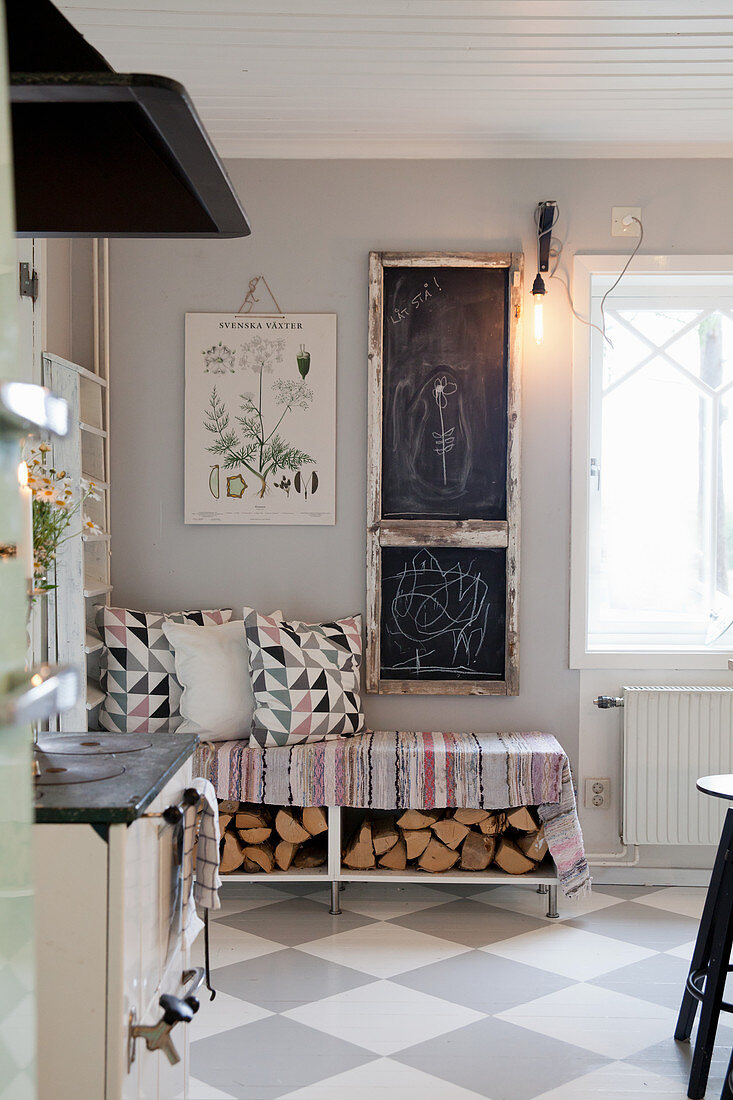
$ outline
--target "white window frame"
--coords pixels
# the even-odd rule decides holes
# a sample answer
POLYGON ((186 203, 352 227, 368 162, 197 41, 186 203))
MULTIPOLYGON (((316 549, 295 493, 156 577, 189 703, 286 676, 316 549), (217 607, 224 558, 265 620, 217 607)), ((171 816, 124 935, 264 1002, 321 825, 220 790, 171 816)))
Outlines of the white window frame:
MULTIPOLYGON (((587 649, 589 547, 591 496, 591 479, 589 475, 591 457, 591 409, 590 402, 591 330, 575 318, 573 331, 571 486, 571 542, 569 662, 572 669, 728 669, 733 651, 713 651, 681 647, 673 650, 627 649, 620 651, 601 651, 587 649)), ((658 278, 662 274, 733 274, 733 255, 714 256, 640 256, 635 258, 629 268, 631 272, 658 278)), ((589 317, 591 309, 591 281, 593 276, 619 274, 625 259, 616 255, 575 255, 573 271, 573 298, 576 310, 582 317, 589 317)))

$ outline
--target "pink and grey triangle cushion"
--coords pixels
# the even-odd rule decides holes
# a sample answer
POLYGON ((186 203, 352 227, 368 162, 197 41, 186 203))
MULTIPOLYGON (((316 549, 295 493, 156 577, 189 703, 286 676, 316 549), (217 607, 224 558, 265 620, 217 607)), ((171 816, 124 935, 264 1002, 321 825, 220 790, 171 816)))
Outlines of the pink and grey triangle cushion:
POLYGON ((244 620, 250 660, 255 705, 251 738, 264 747, 320 741, 360 732, 364 727, 360 693, 360 673, 362 654, 362 624, 360 616, 320 624, 288 623, 245 608, 244 620))
POLYGON ((163 631, 165 621, 203 625, 216 625, 231 621, 232 609, 182 611, 173 613, 145 612, 113 607, 102 607, 97 614, 97 623, 105 648, 102 655, 100 683, 105 699, 100 709, 100 724, 103 729, 115 732, 174 732, 183 721, 179 709, 182 689, 175 675, 174 653, 163 631))

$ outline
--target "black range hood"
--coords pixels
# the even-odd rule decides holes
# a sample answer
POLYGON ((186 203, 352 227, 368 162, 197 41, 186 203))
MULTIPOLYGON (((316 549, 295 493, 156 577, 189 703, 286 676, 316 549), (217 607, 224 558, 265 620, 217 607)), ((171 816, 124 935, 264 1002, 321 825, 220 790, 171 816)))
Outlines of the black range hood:
POLYGON ((252 232, 244 211, 184 87, 175 81, 161 76, 116 73, 49 0, 6 0, 17 235, 24 237, 242 237, 252 232))

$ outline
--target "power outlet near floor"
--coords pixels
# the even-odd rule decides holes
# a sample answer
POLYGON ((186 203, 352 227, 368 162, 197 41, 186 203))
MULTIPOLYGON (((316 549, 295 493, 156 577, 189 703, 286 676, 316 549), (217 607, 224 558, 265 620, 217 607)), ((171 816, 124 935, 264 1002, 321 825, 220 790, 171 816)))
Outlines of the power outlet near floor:
POLYGON ((610 778, 587 778, 585 781, 585 792, 584 803, 586 808, 608 808, 610 797, 610 778))

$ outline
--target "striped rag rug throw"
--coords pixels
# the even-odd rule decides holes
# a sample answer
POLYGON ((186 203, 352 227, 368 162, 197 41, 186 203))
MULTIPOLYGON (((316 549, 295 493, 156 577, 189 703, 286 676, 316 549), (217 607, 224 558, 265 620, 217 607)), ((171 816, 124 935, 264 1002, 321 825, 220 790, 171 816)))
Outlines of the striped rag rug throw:
POLYGON ((570 767, 567 755, 553 735, 542 733, 367 732, 323 742, 264 748, 247 741, 200 743, 194 758, 194 773, 212 781, 218 798, 280 806, 338 806, 354 808, 392 809, 461 807, 494 810, 537 805, 563 892, 567 897, 580 897, 590 889, 590 877, 584 851, 570 767))

